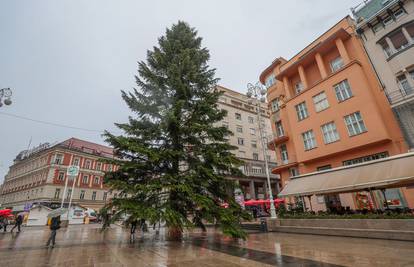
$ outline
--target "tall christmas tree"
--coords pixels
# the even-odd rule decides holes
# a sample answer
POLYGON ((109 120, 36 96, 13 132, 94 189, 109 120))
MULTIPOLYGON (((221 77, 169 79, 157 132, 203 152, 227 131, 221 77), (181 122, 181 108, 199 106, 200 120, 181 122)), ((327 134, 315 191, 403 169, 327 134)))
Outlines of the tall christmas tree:
POLYGON ((204 228, 204 222, 217 223, 225 234, 235 237, 246 237, 240 226, 240 221, 250 217, 235 201, 232 192, 234 184, 224 176, 241 175, 238 166, 241 162, 230 152, 236 148, 227 143, 226 139, 231 133, 227 128, 214 126, 227 115, 225 111, 218 108, 217 101, 221 93, 215 89, 216 82, 215 70, 208 66, 209 51, 201 46, 202 38, 197 36, 197 31, 186 23, 180 21, 165 32, 165 36, 159 37, 158 46, 147 52, 147 62, 139 62, 138 75, 136 79, 137 88, 130 92, 122 92, 122 96, 134 115, 129 117, 129 122, 116 124, 125 134, 118 136, 105 132, 106 140, 115 148, 117 159, 111 162, 119 166, 118 170, 106 174, 106 181, 113 189, 122 192, 111 203, 119 213, 126 213, 137 219, 143 219, 152 224, 159 222, 165 223, 169 230, 170 238, 179 237, 184 229, 194 226, 204 228), (223 202, 228 203, 228 208, 221 207, 223 202))

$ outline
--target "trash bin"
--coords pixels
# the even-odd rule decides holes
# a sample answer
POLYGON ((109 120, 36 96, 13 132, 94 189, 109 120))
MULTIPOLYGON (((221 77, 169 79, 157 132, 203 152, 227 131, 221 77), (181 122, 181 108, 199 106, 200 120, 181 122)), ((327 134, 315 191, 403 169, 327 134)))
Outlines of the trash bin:
POLYGON ((260 228, 262 232, 268 232, 267 223, 265 218, 261 218, 260 221, 260 228))

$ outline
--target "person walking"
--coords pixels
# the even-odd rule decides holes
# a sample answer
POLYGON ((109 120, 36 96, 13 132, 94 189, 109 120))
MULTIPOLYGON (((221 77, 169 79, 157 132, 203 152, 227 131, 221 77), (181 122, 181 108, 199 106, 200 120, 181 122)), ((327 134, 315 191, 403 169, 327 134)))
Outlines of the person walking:
POLYGON ((7 232, 7 229, 8 221, 7 217, 4 216, 0 217, 0 231, 2 227, 3 228, 3 232, 7 232))
POLYGON ((60 221, 60 216, 56 217, 53 217, 51 220, 50 227, 51 233, 46 245, 46 247, 49 247, 50 245, 51 242, 52 244, 52 248, 54 248, 55 244, 55 240, 58 228, 59 229, 60 229, 61 219, 60 221))
POLYGON ((11 234, 13 232, 16 227, 17 227, 19 233, 21 230, 21 226, 23 222, 23 216, 21 214, 17 216, 15 220, 15 224, 11 230, 11 234))
POLYGON ((130 232, 130 241, 133 243, 135 240, 135 234, 138 222, 139 221, 135 218, 136 219, 132 219, 130 222, 131 227, 130 232))

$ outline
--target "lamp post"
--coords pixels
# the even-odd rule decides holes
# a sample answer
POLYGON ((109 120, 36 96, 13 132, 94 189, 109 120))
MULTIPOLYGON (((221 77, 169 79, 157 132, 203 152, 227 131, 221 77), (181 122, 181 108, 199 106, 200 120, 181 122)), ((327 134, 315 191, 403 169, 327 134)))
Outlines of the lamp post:
POLYGON ((12 93, 11 89, 9 88, 4 88, 0 89, 0 107, 3 106, 3 102, 6 105, 11 105, 12 103, 11 99, 12 93), (4 100, 2 99, 5 98, 4 100))
POLYGON ((277 218, 276 211, 274 203, 272 190, 271 185, 269 169, 266 148, 263 139, 263 133, 261 121, 261 103, 265 103, 266 90, 262 88, 261 84, 258 82, 254 85, 250 83, 247 85, 248 91, 246 95, 252 100, 252 102, 256 101, 257 109, 258 126, 261 144, 265 165, 268 187, 268 191, 270 203, 270 211, 272 220, 277 218))

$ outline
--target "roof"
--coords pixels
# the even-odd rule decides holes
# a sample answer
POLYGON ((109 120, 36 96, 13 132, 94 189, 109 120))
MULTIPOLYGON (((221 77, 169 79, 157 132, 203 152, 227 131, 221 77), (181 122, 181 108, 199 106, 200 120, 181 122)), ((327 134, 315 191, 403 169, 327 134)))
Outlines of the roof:
POLYGON ((73 137, 67 140, 66 140, 59 144, 59 145, 63 145, 70 149, 73 149, 80 150, 87 153, 97 154, 98 155, 103 154, 107 156, 112 156, 113 154, 113 148, 106 146, 74 138, 73 137))
POLYGON ((391 5, 398 2, 398 0, 368 0, 370 1, 365 1, 360 4, 356 7, 352 9, 354 15, 357 20, 361 18, 365 20, 369 20, 377 14, 378 12, 391 5))

